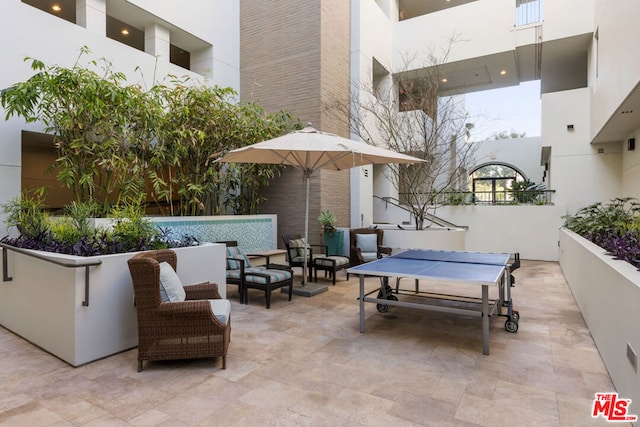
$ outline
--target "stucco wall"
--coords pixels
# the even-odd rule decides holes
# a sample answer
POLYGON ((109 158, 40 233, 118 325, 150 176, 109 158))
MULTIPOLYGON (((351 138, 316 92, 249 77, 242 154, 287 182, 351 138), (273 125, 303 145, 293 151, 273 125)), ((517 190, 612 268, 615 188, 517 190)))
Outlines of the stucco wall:
POLYGON ((565 206, 568 214, 573 214, 579 209, 598 201, 607 201, 622 194, 622 158, 620 144, 590 144, 589 102, 590 88, 585 88, 546 94, 542 95, 542 137, 543 145, 551 145, 550 174, 550 188, 555 190, 552 200, 565 206), (567 125, 573 125, 573 129, 568 129, 567 125))
POLYGON ((640 375, 627 358, 627 349, 629 345, 637 355, 640 350, 640 330, 637 326, 640 322, 640 273, 632 265, 620 260, 615 260, 606 254, 603 249, 569 231, 561 230, 559 238, 560 244, 560 265, 578 306, 610 375, 619 396, 633 400, 628 414, 640 414, 640 375))

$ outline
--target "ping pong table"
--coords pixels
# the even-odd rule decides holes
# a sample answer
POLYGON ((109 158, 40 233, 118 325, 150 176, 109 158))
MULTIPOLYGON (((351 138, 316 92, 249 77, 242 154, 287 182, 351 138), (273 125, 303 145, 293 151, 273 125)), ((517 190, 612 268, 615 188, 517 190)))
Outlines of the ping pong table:
POLYGON ((509 332, 516 332, 518 328, 519 313, 513 310, 511 296, 510 253, 496 253, 410 249, 399 252, 387 257, 349 268, 347 273, 359 275, 360 332, 365 333, 365 303, 375 303, 379 312, 386 312, 390 306, 407 307, 424 310, 458 314, 482 318, 482 350, 484 355, 489 355, 489 343, 490 317, 494 314, 507 317, 504 328, 509 332), (419 283, 420 279, 448 283, 462 283, 481 287, 481 298, 419 291, 419 283), (365 292, 365 276, 381 277, 379 288, 365 292), (415 290, 402 290, 399 285, 402 278, 415 278, 415 290), (496 299, 489 299, 489 286, 498 288, 496 299), (395 292, 388 284, 389 278, 396 278, 396 287, 395 292), (416 298, 398 299, 402 295, 420 298, 419 302, 412 302, 416 298), (459 302, 470 303, 460 305, 459 302), (378 296, 371 296, 377 292, 378 296))

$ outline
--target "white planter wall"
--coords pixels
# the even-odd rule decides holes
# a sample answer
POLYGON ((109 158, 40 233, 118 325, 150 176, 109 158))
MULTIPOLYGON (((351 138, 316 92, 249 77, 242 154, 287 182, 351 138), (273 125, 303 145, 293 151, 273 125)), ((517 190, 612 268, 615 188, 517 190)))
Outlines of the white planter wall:
MULTIPOLYGON (((90 267, 89 306, 81 305, 85 298, 85 268, 69 268, 60 266, 9 250, 7 265, 11 281, 0 283, 0 325, 1 325, 75 367, 137 346, 137 321, 131 279, 126 261, 135 253, 91 257, 102 261, 102 265, 90 267)), ((208 281, 218 284, 221 295, 226 299, 225 256, 225 246, 221 244, 210 244, 201 246, 175 249, 178 256, 177 272, 184 285, 208 281)), ((68 262, 76 262, 87 258, 56 254, 45 254, 53 258, 61 258, 68 262)))
MULTIPOLYGON (((471 251, 520 253, 522 259, 553 261, 558 261, 558 230, 564 222, 562 216, 566 214, 564 207, 556 205, 545 205, 541 206, 529 205, 462 205, 458 206, 444 206, 437 209, 437 216, 460 226, 468 226, 467 230, 463 232, 464 240, 462 249, 471 251)), ((377 199, 374 204, 379 222, 392 224, 391 228, 396 228, 396 224, 401 224, 406 230, 416 226, 404 222, 412 220, 407 212, 377 199)), ((452 237, 459 239, 458 235, 445 233, 442 235, 444 239, 452 237)), ((437 248, 446 249, 442 241, 437 248)), ((459 245, 454 239, 453 245, 459 245)))
POLYGON ((392 248, 424 248, 444 250, 465 250, 465 230, 459 230, 434 229, 422 230, 402 230, 395 228, 384 229, 383 241, 383 245, 392 248))
POLYGON ((636 354, 640 353, 640 272, 627 262, 614 259, 606 254, 603 249, 570 231, 561 228, 560 233, 560 265, 578 306, 611 377, 617 392, 623 397, 632 400, 630 414, 640 414, 640 376, 627 357, 628 344, 635 350, 636 354))

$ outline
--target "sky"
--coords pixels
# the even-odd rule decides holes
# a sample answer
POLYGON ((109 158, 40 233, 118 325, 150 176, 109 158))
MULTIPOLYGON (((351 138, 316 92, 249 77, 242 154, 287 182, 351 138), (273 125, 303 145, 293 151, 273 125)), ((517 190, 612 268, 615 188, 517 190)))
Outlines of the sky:
POLYGON ((475 127, 471 132, 471 141, 489 139, 492 134, 504 131, 509 133, 513 130, 518 133, 526 132, 526 137, 540 136, 540 117, 541 113, 540 84, 539 80, 531 82, 525 82, 517 86, 466 94, 465 99, 466 109, 470 117, 469 121, 474 123, 475 127))

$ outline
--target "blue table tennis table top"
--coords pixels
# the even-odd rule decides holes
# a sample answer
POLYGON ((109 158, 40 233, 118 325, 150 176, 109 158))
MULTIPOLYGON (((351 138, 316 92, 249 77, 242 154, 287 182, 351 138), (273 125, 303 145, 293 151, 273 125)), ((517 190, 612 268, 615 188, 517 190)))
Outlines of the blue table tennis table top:
POLYGON ((439 280, 476 283, 486 285, 497 284, 502 276, 512 254, 504 253, 470 252, 458 251, 448 251, 424 249, 410 249, 381 259, 349 268, 348 273, 353 274, 439 280))

